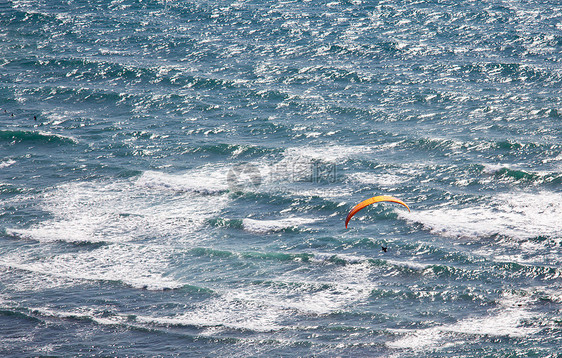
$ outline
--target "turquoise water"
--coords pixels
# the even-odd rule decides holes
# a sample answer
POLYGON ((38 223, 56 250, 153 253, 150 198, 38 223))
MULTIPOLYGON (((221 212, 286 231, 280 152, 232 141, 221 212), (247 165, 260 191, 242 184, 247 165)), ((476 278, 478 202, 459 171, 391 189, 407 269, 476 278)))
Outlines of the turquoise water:
POLYGON ((291 1, 23 0, 0 2, 0 356, 152 356, 479 357, 558 357, 562 344, 562 4, 558 1, 291 1), (381 194, 397 196, 410 206, 411 212, 396 204, 376 204, 360 212, 344 227, 345 216, 358 201, 381 194))

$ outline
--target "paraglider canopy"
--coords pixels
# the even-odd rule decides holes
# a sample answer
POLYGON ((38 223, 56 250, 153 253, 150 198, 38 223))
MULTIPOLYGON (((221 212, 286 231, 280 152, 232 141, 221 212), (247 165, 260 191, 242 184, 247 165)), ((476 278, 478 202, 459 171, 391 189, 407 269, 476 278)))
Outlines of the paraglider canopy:
POLYGON ((385 195, 377 196, 365 200, 356 205, 349 213, 346 218, 345 222, 345 226, 347 229, 348 223, 353 216, 358 212, 364 208, 372 204, 385 201, 388 202, 392 202, 400 204, 406 207, 410 212, 410 208, 401 200, 391 196, 385 195))

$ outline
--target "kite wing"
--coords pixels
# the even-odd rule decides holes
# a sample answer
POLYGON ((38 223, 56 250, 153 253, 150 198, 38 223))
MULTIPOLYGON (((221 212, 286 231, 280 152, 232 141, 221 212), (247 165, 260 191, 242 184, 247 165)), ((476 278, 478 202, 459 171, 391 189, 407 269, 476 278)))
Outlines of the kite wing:
POLYGON ((410 209, 404 202, 399 199, 386 195, 381 196, 376 196, 365 200, 356 205, 350 212, 347 216, 345 222, 346 229, 350 220, 355 214, 364 208, 372 204, 385 201, 388 202, 392 202, 400 204, 406 207, 410 212, 410 209))

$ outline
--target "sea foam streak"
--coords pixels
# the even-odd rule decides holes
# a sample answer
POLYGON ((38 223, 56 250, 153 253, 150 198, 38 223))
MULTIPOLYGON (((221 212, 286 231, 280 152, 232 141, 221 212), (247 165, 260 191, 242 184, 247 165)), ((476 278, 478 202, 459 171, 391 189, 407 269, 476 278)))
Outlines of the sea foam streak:
POLYGON ((307 277, 296 272, 288 272, 272 280, 279 285, 248 285, 244 287, 231 287, 227 290, 214 290, 220 294, 196 305, 191 310, 174 315, 158 317, 152 316, 145 316, 137 317, 139 322, 164 325, 192 325, 207 328, 206 334, 216 333, 220 329, 241 329, 262 332, 274 331, 290 328, 282 322, 290 321, 296 315, 324 315, 347 307, 368 298, 372 290, 376 285, 369 280, 373 269, 369 264, 358 264, 346 266, 339 266, 325 275, 321 281, 310 281, 307 277))
POLYGON ((226 168, 218 168, 215 166, 206 166, 182 175, 172 174, 168 174, 152 171, 147 171, 137 180, 136 184, 143 187, 157 189, 165 189, 180 192, 195 192, 207 194, 218 194, 228 190, 226 168))
MULTIPOLYGON (((172 250, 165 247, 153 247, 138 245, 129 245, 113 244, 90 251, 76 252, 41 257, 41 252, 31 251, 24 253, 18 252, 11 255, 6 255, 0 258, 0 265, 41 275, 45 275, 61 279, 60 284, 68 285, 72 279, 77 283, 84 281, 107 281, 120 282, 126 285, 138 288, 158 290, 163 289, 171 289, 181 287, 182 283, 165 276, 172 250)), ((35 280, 37 290, 42 288, 41 283, 52 287, 52 280, 35 280)), ((23 284, 13 288, 21 290, 30 290, 27 285, 23 284)))
POLYGON ((114 182, 74 182, 60 186, 40 197, 39 207, 51 215, 52 219, 33 226, 27 229, 7 229, 8 233, 14 236, 42 241, 95 242, 122 242, 150 236, 174 236, 180 233, 193 232, 224 207, 229 199, 226 195, 215 196, 197 195, 201 193, 221 193, 225 187, 221 178, 214 180, 208 173, 208 167, 182 175, 175 175, 149 172, 142 175, 135 181, 122 180, 114 182), (203 185, 197 178, 206 177, 203 185), (185 193, 178 196, 176 192, 185 193))
POLYGON ((368 146, 355 146, 333 145, 326 146, 312 147, 314 146, 288 148, 285 152, 285 157, 287 161, 294 161, 307 159, 308 160, 314 160, 335 163, 339 163, 353 157, 361 157, 374 152, 376 148, 368 146))
POLYGON ((6 159, 8 160, 1 161, 0 164, 0 169, 8 167, 16 163, 16 161, 12 159, 6 159))
POLYGON ((305 218, 298 218, 288 218, 276 220, 258 220, 247 218, 243 219, 243 226, 244 230, 255 233, 267 233, 278 232, 287 229, 295 228, 318 221, 317 219, 305 218))
POLYGON ((562 193, 542 191, 537 193, 517 192, 500 194, 492 198, 486 203, 475 203, 468 207, 457 209, 445 205, 437 209, 415 210, 408 214, 398 213, 407 220, 420 223, 433 233, 454 238, 466 238, 475 239, 497 235, 507 236, 519 240, 523 240, 540 236, 559 238, 562 234, 562 193))
MULTIPOLYGON (((54 310, 48 307, 32 307, 42 315, 67 318, 74 317, 90 319, 101 325, 126 324, 134 325, 193 326, 203 329, 202 335, 214 334, 225 329, 250 330, 257 332, 267 332, 291 329, 295 326, 284 322, 292 322, 295 316, 325 315, 340 310, 367 299, 377 284, 372 282, 373 267, 365 262, 352 265, 339 266, 334 265, 332 270, 325 271, 320 279, 312 281, 306 273, 297 271, 286 272, 265 284, 257 283, 235 287, 213 289, 214 294, 203 301, 190 304, 189 309, 182 309, 166 315, 150 314, 141 314, 130 320, 126 313, 113 310, 109 316, 104 316, 103 311, 89 308, 66 311, 54 310)), ((153 289, 165 287, 176 288, 179 282, 172 281, 158 272, 158 262, 164 263, 169 252, 167 248, 153 248, 146 247, 140 250, 134 245, 116 245, 105 246, 93 253, 89 252, 67 254, 24 264, 22 269, 36 273, 55 275, 82 280, 120 280, 135 287, 153 289)), ((8 260, 17 260, 15 255, 8 260)), ((13 268, 21 268, 13 264, 13 268)))
MULTIPOLYGON (((58 241, 97 243, 107 244, 92 250, 49 255, 43 254, 49 247, 41 247, 3 256, 0 264, 8 267, 75 279, 120 281, 135 287, 160 289, 178 287, 183 284, 165 276, 170 256, 177 244, 188 245, 201 239, 197 233, 210 217, 216 216, 229 200, 227 194, 207 195, 198 194, 205 188, 197 187, 197 192, 185 192, 180 195, 168 188, 192 188, 192 178, 204 176, 198 169, 184 175, 160 174, 153 172, 136 180, 120 180, 113 182, 74 182, 62 185, 47 192, 39 198, 39 208, 49 213, 50 218, 29 228, 7 228, 6 233, 13 236, 38 241, 46 244, 58 241), (156 245, 150 243, 156 239, 156 245)), ((207 177, 208 190, 213 191, 220 185, 207 177)))
POLYGON ((407 333, 404 337, 392 342, 388 342, 387 346, 391 348, 402 349, 410 349, 416 351, 431 349, 438 349, 450 346, 464 343, 468 337, 479 335, 517 338, 524 337, 537 333, 540 329, 535 327, 527 327, 521 325, 522 321, 536 316, 526 307, 531 303, 528 298, 519 296, 512 294, 504 294, 498 302, 498 307, 490 311, 490 315, 482 317, 472 317, 461 320, 455 323, 417 330, 394 330, 398 333, 407 333))

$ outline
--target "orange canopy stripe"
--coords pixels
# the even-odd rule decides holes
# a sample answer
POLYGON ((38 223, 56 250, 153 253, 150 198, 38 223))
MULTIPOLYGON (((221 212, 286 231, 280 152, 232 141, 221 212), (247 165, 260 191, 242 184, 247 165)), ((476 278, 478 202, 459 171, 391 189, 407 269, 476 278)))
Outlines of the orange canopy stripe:
POLYGON ((347 229, 348 223, 353 216, 358 212, 364 208, 372 204, 379 202, 392 202, 400 204, 406 207, 410 212, 410 208, 401 200, 391 196, 385 195, 377 196, 365 200, 356 205, 350 212, 346 217, 345 226, 347 229))

